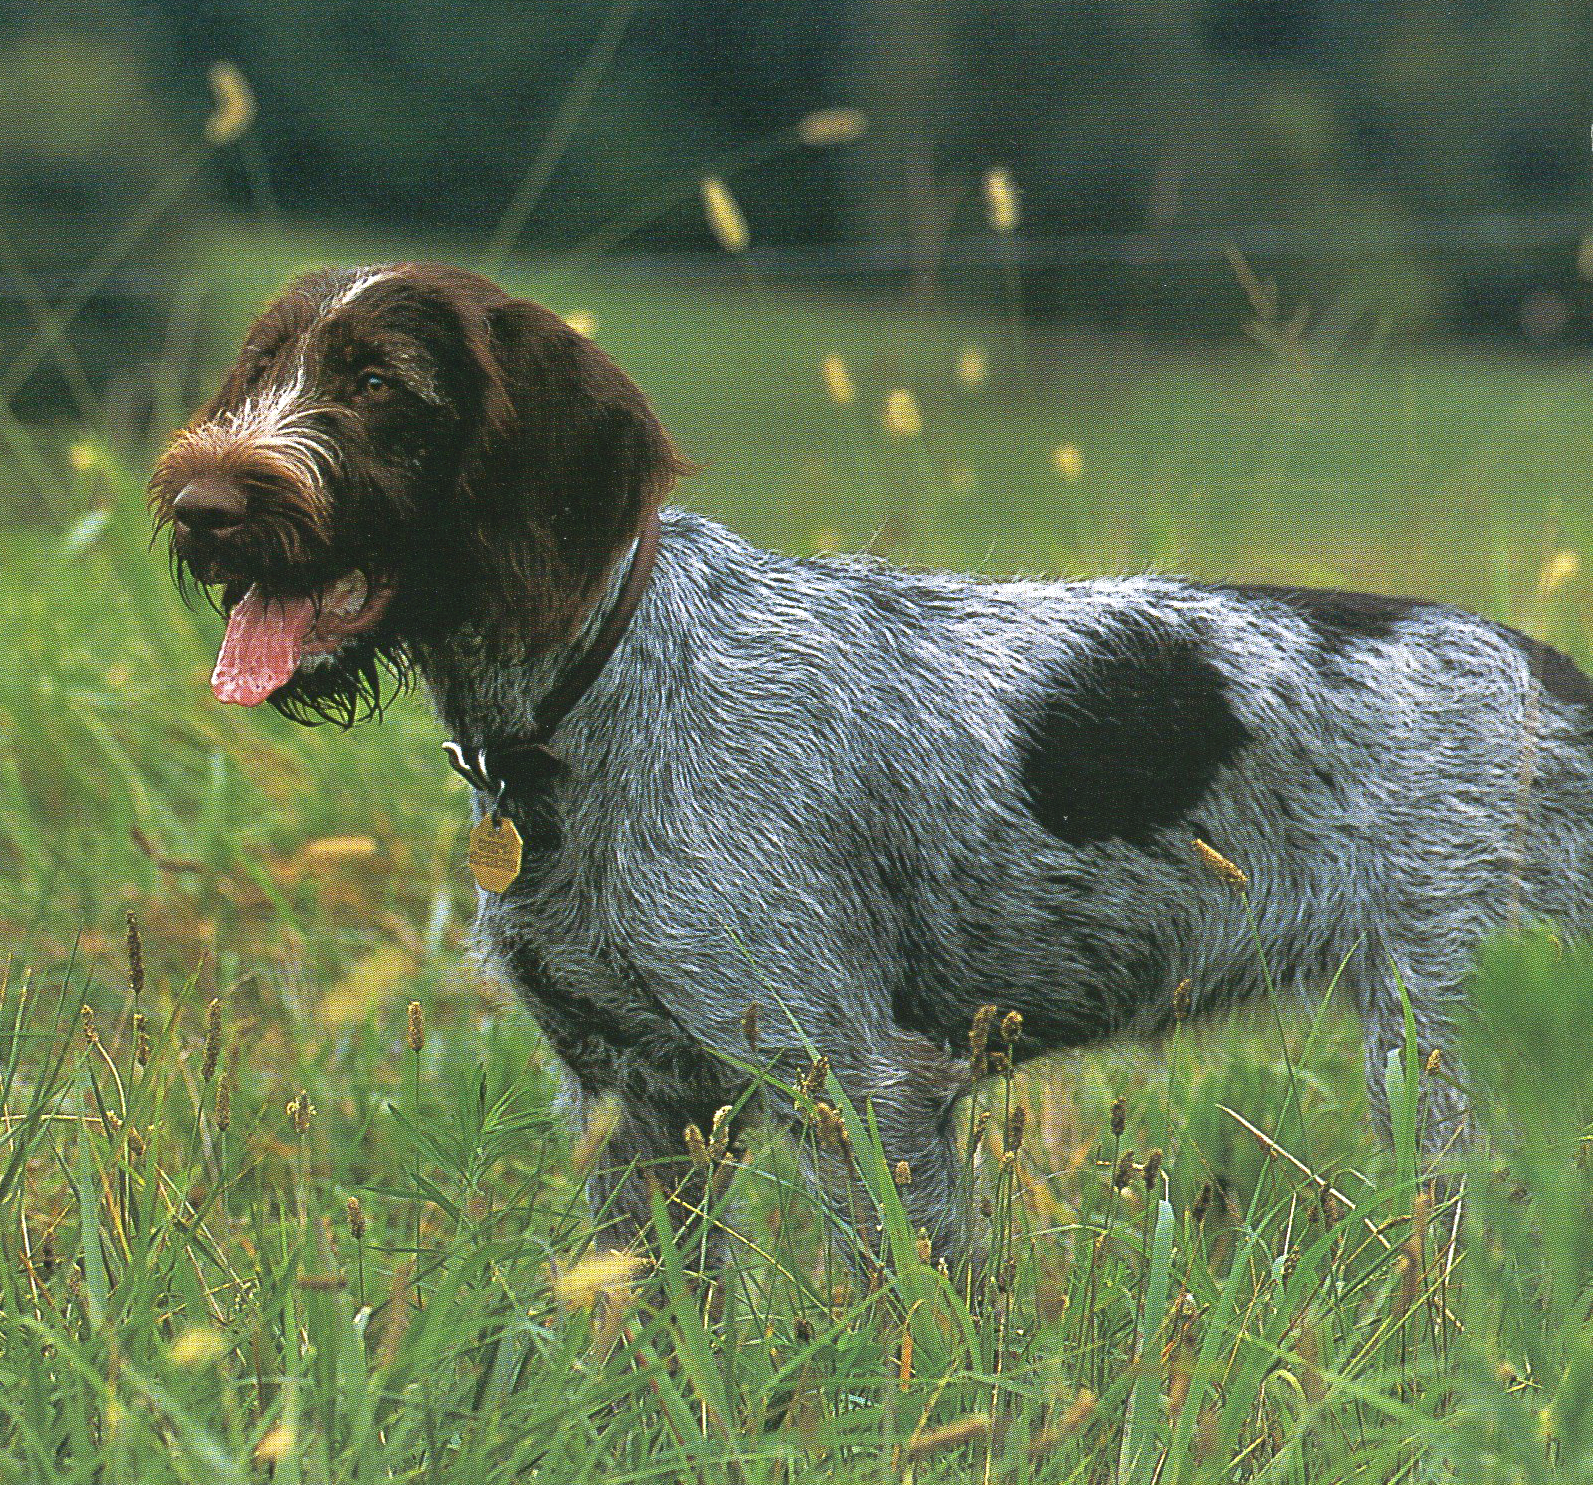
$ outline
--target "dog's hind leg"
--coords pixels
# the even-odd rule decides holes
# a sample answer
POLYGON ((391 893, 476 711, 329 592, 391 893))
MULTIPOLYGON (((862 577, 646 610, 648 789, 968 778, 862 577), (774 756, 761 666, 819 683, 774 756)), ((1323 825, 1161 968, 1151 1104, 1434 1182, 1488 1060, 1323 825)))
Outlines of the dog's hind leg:
MULTIPOLYGON (((936 1260, 944 1258, 953 1274, 974 1255, 966 1212, 968 1190, 956 1135, 955 1105, 970 1089, 969 1065, 926 1037, 894 1031, 831 1061, 834 1074, 862 1119, 872 1115, 885 1161, 913 1231, 927 1237, 936 1260)), ((859 1215, 869 1202, 855 1166, 856 1152, 837 1149, 822 1129, 816 1131, 817 1155, 808 1164, 825 1189, 833 1217, 859 1260, 881 1259, 872 1215, 859 1215)))
POLYGON ((1416 1146, 1421 1173, 1434 1175, 1454 1166, 1465 1151, 1469 1137, 1469 1109, 1461 1067, 1456 1054, 1453 1012, 1459 1005, 1458 995, 1437 991, 1408 976, 1398 980, 1388 970, 1360 1004, 1368 1104, 1374 1125, 1391 1146, 1396 1143, 1389 1081, 1404 1076, 1408 1032, 1400 986, 1403 981, 1415 1028, 1417 1098, 1415 1112, 1416 1146), (1391 1070, 1390 1053, 1398 1053, 1391 1070))

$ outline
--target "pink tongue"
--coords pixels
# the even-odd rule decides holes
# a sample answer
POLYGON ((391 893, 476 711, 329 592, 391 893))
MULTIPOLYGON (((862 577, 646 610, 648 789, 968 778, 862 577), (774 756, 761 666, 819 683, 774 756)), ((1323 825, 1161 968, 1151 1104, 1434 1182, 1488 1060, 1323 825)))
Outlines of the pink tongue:
POLYGON ((256 706, 291 679, 299 663, 303 643, 315 620, 315 598, 265 599, 253 585, 230 613, 226 634, 211 679, 213 692, 220 701, 256 706))

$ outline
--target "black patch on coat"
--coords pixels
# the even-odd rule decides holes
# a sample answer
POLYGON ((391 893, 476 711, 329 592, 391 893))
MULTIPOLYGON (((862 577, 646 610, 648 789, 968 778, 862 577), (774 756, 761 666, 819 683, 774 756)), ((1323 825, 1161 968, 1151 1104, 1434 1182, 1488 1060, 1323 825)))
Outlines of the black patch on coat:
POLYGON ((1250 739, 1228 702, 1225 679, 1207 657, 1198 632, 1144 616, 1118 620, 1101 630, 1088 654, 1058 668, 1036 714, 1030 719, 1020 757, 1022 788, 1037 821, 1060 839, 1075 846, 1112 839, 1144 845, 1157 831, 1180 822, 1204 795, 1218 773, 1250 739))
POLYGON ((1292 609, 1310 624, 1325 655, 1337 656, 1360 642, 1386 640, 1400 622, 1418 610, 1435 606, 1418 599, 1331 589, 1318 589, 1259 584, 1233 584, 1221 589, 1242 598, 1270 600, 1292 609))

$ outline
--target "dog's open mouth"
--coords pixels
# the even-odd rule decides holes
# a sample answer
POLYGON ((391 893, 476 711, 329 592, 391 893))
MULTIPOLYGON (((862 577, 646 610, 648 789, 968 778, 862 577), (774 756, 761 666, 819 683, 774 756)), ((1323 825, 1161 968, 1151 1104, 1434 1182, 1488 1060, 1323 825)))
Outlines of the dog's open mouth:
POLYGON ((297 597, 267 596, 258 584, 251 585, 230 609, 226 633, 210 682, 219 701, 256 706, 289 682, 307 659, 333 654, 347 639, 370 630, 382 617, 394 593, 390 587, 370 584, 362 573, 351 572, 309 595, 297 597))

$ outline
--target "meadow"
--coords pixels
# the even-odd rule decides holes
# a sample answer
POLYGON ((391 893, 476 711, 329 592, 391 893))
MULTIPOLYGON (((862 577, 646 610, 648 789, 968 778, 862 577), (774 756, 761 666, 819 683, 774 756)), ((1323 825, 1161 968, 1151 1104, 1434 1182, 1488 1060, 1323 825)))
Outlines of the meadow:
MULTIPOLYGON (((1470 1055, 1484 1126, 1459 1236, 1419 1184, 1410 1141, 1418 1049, 1389 1067, 1402 1134, 1386 1152, 1368 1131, 1355 1030, 1337 1004, 1265 1006, 1247 1020, 993 1075, 966 1116, 973 1196, 993 1257, 978 1288, 925 1263, 867 1120, 816 1072, 801 1089, 767 1085, 856 1163, 852 1210, 833 1215, 863 1252, 862 1278, 822 1239, 826 1221, 778 1141, 730 1161, 703 1130, 735 1262, 718 1282, 693 1282, 694 1254, 666 1243, 655 1267, 594 1251, 580 1177, 603 1157, 601 1125, 571 1135, 556 1112, 557 1071, 531 1024, 469 958, 464 786, 448 771, 423 697, 348 735, 217 706, 206 684, 221 624, 177 601, 142 505, 152 447, 88 416, 45 430, 5 426, 9 478, 0 502, 0 1479, 47 1481, 849 1481, 1521 1481, 1593 1479, 1588 1007, 1592 960, 1540 932, 1493 949, 1479 971, 1470 1055)), ((745 279, 706 286, 613 267, 555 265, 508 278, 585 326, 643 384, 699 473, 674 498, 787 551, 872 548, 896 560, 997 574, 1140 570, 1428 594, 1513 622, 1589 661, 1590 434, 1581 364, 1405 346, 1352 316, 1304 313, 1237 271, 1232 345, 1186 348, 981 315, 809 296, 745 279)), ((395 257, 395 245, 216 228, 202 292, 151 368, 160 423, 184 417, 260 302, 299 264, 395 257)))

